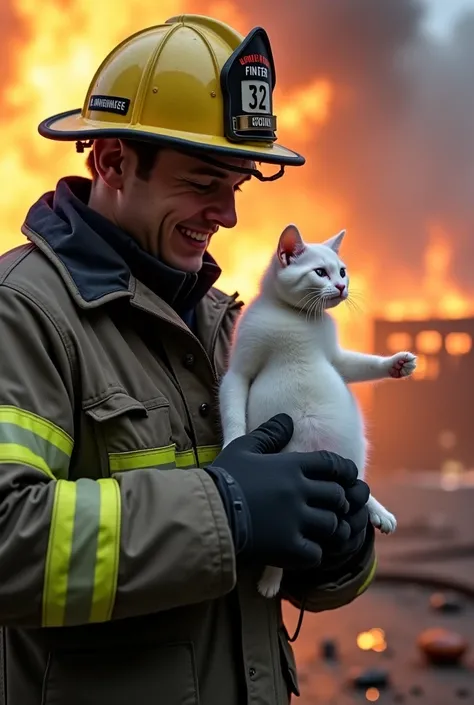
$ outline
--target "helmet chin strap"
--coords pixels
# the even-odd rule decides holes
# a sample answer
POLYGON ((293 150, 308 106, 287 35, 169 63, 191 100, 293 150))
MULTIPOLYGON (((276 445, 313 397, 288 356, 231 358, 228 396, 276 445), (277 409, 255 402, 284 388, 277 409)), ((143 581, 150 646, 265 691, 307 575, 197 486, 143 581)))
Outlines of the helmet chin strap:
POLYGON ((253 176, 261 181, 273 181, 280 178, 284 175, 285 165, 280 165, 279 171, 270 176, 264 176, 261 171, 255 168, 246 167, 229 164, 219 159, 215 159, 207 154, 196 153, 195 156, 199 159, 212 165, 223 169, 253 176))
MULTIPOLYGON (((172 148, 195 157, 211 165, 227 170, 252 176, 263 182, 266 181, 274 181, 284 176, 285 166, 281 164, 278 172, 269 176, 264 176, 262 172, 256 168, 233 165, 219 159, 215 159, 209 155, 209 153, 198 150, 186 148, 179 149, 175 144, 172 148)), ((76 141, 76 152, 82 153, 88 148, 92 147, 94 140, 80 140, 76 141)))

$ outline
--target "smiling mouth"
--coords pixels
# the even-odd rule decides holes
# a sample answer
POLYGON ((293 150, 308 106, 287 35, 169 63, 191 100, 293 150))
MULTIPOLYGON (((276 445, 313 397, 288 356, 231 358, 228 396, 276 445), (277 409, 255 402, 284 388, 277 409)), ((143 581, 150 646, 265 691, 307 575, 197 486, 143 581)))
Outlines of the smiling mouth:
POLYGON ((197 231, 178 225, 177 224, 177 228, 181 234, 194 240, 198 242, 205 242, 213 235, 215 231, 211 231, 205 233, 197 231))

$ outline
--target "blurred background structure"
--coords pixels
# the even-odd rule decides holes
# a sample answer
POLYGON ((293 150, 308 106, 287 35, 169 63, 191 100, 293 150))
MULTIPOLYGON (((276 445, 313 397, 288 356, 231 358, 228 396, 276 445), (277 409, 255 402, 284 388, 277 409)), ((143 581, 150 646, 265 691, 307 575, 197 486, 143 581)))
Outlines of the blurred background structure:
MULTIPOLYGON (((29 205, 65 174, 86 174, 83 155, 76 154, 73 144, 51 143, 37 135, 37 124, 47 115, 80 106, 93 72, 110 49, 126 35, 181 12, 207 13, 229 22, 245 33, 254 25, 264 24, 273 42, 277 71, 276 111, 281 142, 306 155, 307 163, 273 184, 249 183, 239 195, 240 223, 234 231, 220 231, 211 249, 224 271, 219 285, 230 293, 236 289, 247 302, 256 292, 260 275, 285 224, 296 221, 308 241, 318 241, 346 227, 343 255, 349 267, 354 304, 337 311, 343 345, 384 354, 407 348, 420 355, 420 367, 413 380, 361 386, 357 392, 368 416, 373 447, 371 471, 377 496, 400 517, 400 527, 394 537, 378 539, 381 562, 380 582, 356 604, 338 612, 308 618, 295 648, 302 671, 301 702, 343 705, 353 701, 408 702, 424 699, 432 704, 454 705, 458 698, 474 704, 474 672, 468 662, 455 672, 422 670, 414 644, 417 629, 432 623, 458 624, 466 636, 474 634, 474 609, 469 601, 474 585, 472 502, 474 438, 470 413, 474 371, 474 216, 473 201, 474 179, 474 0, 217 0, 128 0, 124 3, 69 0, 1 0, 0 9, 1 66, 0 105, 1 252, 24 241, 19 229, 29 205), (362 665, 389 668, 396 685, 387 691, 380 682, 341 692, 346 666, 362 660, 362 665), (468 602, 458 608, 433 609, 430 593, 438 580, 454 581, 468 602), (341 658, 328 672, 320 650, 320 640, 332 633, 341 658), (388 581, 388 572, 397 570, 414 575, 412 586, 388 581)), ((288 609, 290 624, 296 616, 288 609)))

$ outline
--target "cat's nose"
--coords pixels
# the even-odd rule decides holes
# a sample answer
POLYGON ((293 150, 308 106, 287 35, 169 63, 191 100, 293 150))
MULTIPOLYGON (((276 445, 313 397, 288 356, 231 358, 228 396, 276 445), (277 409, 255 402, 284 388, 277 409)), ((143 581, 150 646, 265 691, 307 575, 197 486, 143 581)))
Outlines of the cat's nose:
POLYGON ((342 296, 343 291, 344 293, 345 288, 345 284, 335 284, 335 286, 339 291, 342 296))

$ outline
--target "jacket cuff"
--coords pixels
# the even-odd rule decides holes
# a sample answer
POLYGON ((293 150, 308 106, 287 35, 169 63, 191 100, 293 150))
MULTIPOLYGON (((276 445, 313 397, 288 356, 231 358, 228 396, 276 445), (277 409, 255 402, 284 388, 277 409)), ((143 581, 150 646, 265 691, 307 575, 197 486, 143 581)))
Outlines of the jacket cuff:
POLYGON ((230 474, 222 468, 211 465, 203 468, 213 480, 221 497, 227 517, 233 540, 235 553, 237 555, 241 554, 250 542, 251 536, 251 522, 250 513, 243 493, 240 486, 230 474))

